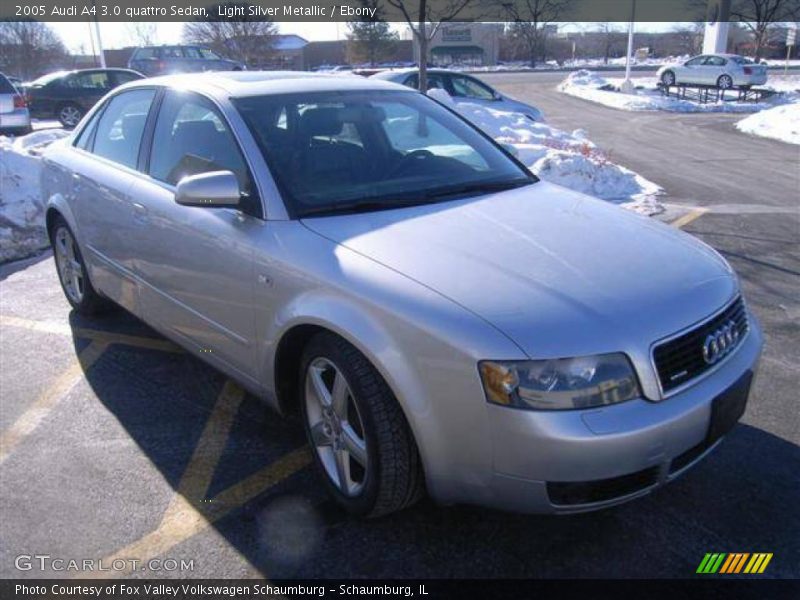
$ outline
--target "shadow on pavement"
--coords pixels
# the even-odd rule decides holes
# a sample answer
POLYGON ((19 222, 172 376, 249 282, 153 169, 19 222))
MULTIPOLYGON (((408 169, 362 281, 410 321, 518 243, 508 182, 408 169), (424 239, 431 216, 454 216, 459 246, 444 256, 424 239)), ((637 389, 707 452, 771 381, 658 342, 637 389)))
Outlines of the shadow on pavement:
MULTIPOLYGON (((800 560, 800 447, 760 429, 741 423, 710 457, 676 482, 643 499, 603 512, 569 516, 514 515, 472 507, 437 507, 427 500, 402 513, 366 522, 348 517, 327 499, 311 468, 304 468, 264 491, 212 524, 225 540, 266 577, 375 577, 692 577, 705 552, 774 552, 766 577, 798 577, 800 560)), ((168 353, 114 344, 85 375, 98 399, 116 417, 155 468, 176 489, 226 378, 187 353, 168 353)), ((298 422, 282 419, 249 395, 243 400, 205 498, 185 498, 196 507, 306 442, 298 422)), ((71 313, 71 325, 158 338, 151 329, 122 310, 90 321, 71 313)), ((200 557, 209 550, 196 535, 172 549, 170 556, 200 557)), ((86 343, 76 337, 76 350, 86 343)))

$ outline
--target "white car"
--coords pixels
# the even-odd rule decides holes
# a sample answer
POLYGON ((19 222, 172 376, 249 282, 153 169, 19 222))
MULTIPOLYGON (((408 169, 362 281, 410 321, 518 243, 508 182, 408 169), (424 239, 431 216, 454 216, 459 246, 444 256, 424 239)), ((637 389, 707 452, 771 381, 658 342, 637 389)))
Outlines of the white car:
POLYGON ((745 88, 766 83, 767 79, 766 67, 755 63, 750 59, 738 55, 728 54, 713 54, 694 57, 682 64, 665 65, 656 73, 662 84, 669 86, 679 84, 688 84, 716 86, 721 89, 745 88))

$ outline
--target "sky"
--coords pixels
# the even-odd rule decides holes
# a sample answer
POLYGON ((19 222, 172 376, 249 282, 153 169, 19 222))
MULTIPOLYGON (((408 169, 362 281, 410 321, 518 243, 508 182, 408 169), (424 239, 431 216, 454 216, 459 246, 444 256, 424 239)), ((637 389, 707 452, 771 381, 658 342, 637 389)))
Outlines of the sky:
MULTIPOLYGON (((345 39, 347 31, 347 23, 315 22, 282 22, 278 24, 281 33, 286 34, 293 33, 301 36, 310 41, 345 39)), ((49 24, 59 35, 69 51, 76 53, 91 53, 92 44, 90 40, 91 23, 78 23, 50 22, 49 24)), ((120 22, 100 22, 100 35, 105 49, 138 45, 133 24, 120 22)), ((161 45, 181 42, 182 23, 156 23, 156 43, 161 45)), ((637 23, 636 32, 670 30, 677 23, 637 23)), ((568 29, 585 28, 592 28, 594 24, 588 23, 567 25, 568 29)), ((394 28, 399 31, 405 29, 405 23, 394 23, 394 28)), ((619 23, 620 28, 626 28, 627 24, 619 23)))

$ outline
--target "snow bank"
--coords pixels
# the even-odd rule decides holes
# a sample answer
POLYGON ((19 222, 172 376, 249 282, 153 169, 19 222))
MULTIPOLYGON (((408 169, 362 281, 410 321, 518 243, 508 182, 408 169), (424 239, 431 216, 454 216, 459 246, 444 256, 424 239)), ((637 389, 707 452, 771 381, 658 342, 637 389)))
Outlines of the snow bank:
POLYGON ((658 185, 625 168, 610 161, 606 155, 589 140, 582 129, 569 133, 539 122, 533 122, 522 114, 495 110, 471 103, 454 102, 445 90, 433 89, 428 92, 430 96, 452 107, 499 142, 512 145, 517 151, 519 160, 538 176, 545 180, 618 204, 646 215, 658 214, 664 210, 656 197, 664 192, 658 185))
POLYGON ((619 92, 623 78, 606 78, 596 72, 581 69, 571 74, 556 88, 563 93, 621 110, 636 111, 701 112, 718 112, 749 113, 761 111, 785 103, 800 100, 800 94, 797 90, 800 86, 800 78, 794 77, 770 76, 768 85, 764 86, 775 90, 778 94, 761 102, 740 103, 732 101, 737 95, 734 91, 728 92, 726 96, 732 100, 703 104, 662 95, 657 86, 658 81, 655 77, 633 79, 636 89, 636 94, 630 95, 619 92))
POLYGON ((48 130, 35 132, 15 139, 0 136, 0 263, 24 257, 46 247, 48 243, 44 227, 44 207, 40 190, 41 153, 44 148, 54 141, 66 136, 68 132, 61 130, 48 130))
POLYGON ((794 103, 784 106, 780 106, 751 115, 736 123, 736 127, 743 132, 759 136, 776 139, 793 144, 800 144, 800 103, 794 103))

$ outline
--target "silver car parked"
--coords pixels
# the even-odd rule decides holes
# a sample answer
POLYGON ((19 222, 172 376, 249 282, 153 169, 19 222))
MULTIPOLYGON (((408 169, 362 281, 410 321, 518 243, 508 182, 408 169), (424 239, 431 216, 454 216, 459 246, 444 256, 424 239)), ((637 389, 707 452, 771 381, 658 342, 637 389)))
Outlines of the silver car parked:
POLYGON ((755 64, 752 60, 738 55, 728 54, 715 54, 694 57, 681 64, 674 64, 662 66, 657 73, 660 82, 665 85, 686 84, 715 86, 721 89, 742 88, 748 88, 754 85, 761 85, 767 82, 767 71, 764 65, 755 64))
POLYGON ((558 513, 592 510, 636 498, 679 476, 714 448, 742 415, 763 344, 759 326, 744 302, 735 273, 718 253, 689 235, 582 194, 539 181, 491 139, 457 115, 419 92, 385 81, 287 73, 176 76, 138 81, 112 91, 84 120, 71 138, 48 148, 43 175, 48 227, 62 287, 75 310, 88 314, 118 303, 282 412, 300 412, 318 469, 333 497, 352 513, 375 516, 402 509, 426 491, 440 503, 467 502, 521 511, 558 513))
MULTIPOLYGON (((544 121, 542 111, 532 105, 521 102, 495 89, 474 76, 452 70, 431 68, 427 70, 428 84, 428 89, 437 88, 445 90, 452 98, 455 103, 472 103, 498 110, 521 113, 534 121, 544 121)), ((419 85, 419 69, 413 68, 382 71, 371 76, 372 78, 395 82, 416 89, 419 85)))

